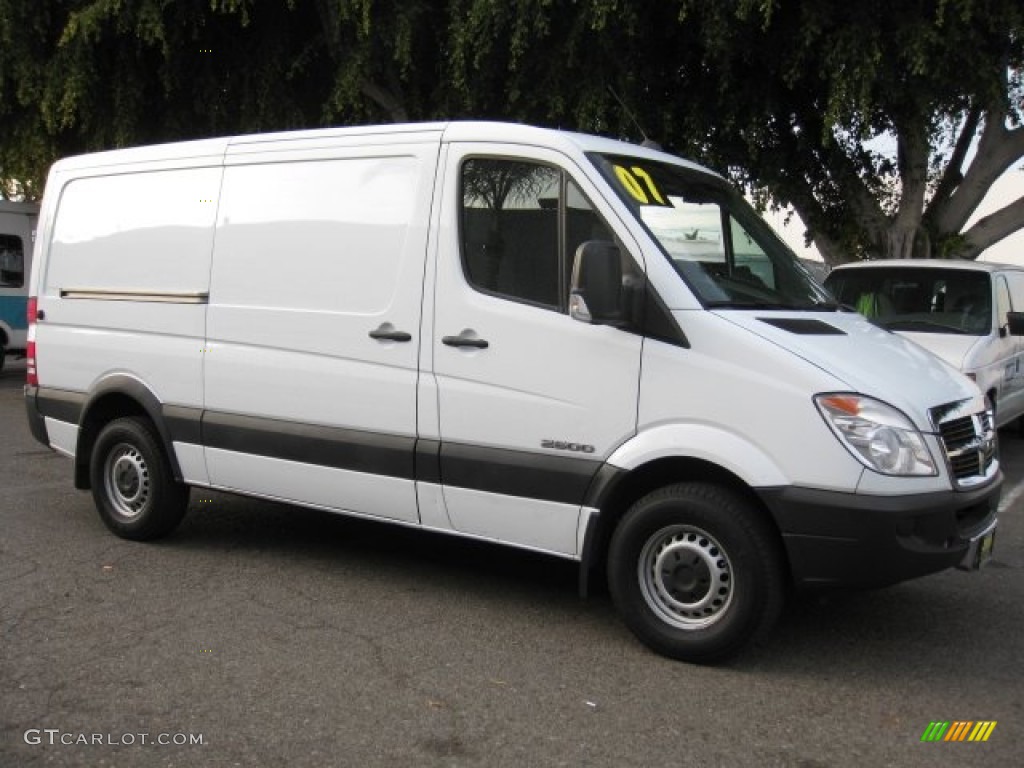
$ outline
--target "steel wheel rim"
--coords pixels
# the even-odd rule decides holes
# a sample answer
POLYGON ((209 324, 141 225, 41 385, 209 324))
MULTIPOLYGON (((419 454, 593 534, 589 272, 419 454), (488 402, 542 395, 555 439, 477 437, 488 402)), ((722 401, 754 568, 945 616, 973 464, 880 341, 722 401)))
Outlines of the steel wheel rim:
POLYGON ((649 538, 642 549, 638 564, 639 583, 646 603, 661 619, 674 627, 685 630, 703 629, 717 622, 727 613, 735 592, 735 581, 731 563, 726 552, 719 542, 702 529, 688 525, 675 525, 661 529, 649 538))
POLYGON ((118 515, 127 520, 135 519, 144 512, 151 498, 151 486, 149 470, 144 457, 136 447, 127 443, 121 443, 114 447, 108 454, 104 467, 104 482, 106 495, 118 515))

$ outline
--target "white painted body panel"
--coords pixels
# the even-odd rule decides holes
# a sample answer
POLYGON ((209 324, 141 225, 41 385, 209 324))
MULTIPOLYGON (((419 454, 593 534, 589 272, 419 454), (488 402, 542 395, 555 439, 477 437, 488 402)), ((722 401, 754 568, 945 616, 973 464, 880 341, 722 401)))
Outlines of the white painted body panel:
POLYGON ((978 366, 989 366, 1001 356, 989 344, 989 337, 965 335, 921 333, 904 331, 897 331, 897 333, 919 345, 957 369, 966 373, 969 362, 975 370, 978 366))
POLYGON ((45 421, 51 448, 67 457, 75 457, 78 435, 78 426, 49 417, 45 421))
POLYGON ((898 332, 903 336, 919 345, 965 374, 972 376, 982 392, 994 394, 993 399, 997 404, 997 425, 1002 426, 1024 414, 1024 382, 1024 366, 1022 359, 1020 338, 995 332, 981 337, 923 333, 898 332))
POLYGON ((213 487, 314 506, 340 512, 353 512, 370 516, 417 522, 414 483, 410 481, 242 453, 206 448, 208 463, 219 470, 211 483, 213 487), (405 515, 396 514, 399 510, 406 511, 405 515))
POLYGON ((147 294, 180 293, 200 297, 208 292, 216 193, 221 169, 206 167, 188 168, 177 162, 175 169, 159 174, 149 167, 120 166, 121 175, 111 175, 112 168, 94 169, 72 176, 60 165, 50 177, 47 201, 59 201, 58 214, 49 216, 50 225, 40 235, 48 252, 44 265, 33 273, 34 289, 47 320, 36 325, 37 369, 47 387, 90 393, 105 379, 118 374, 136 379, 163 403, 199 407, 202 403, 202 368, 206 318, 203 304, 65 297, 66 292, 98 290, 147 294), (157 180, 160 176, 169 181, 166 196, 157 180))
POLYGON ((580 506, 447 486, 443 492, 454 530, 478 538, 510 543, 527 548, 572 557, 579 557, 577 538, 580 506))
MULTIPOLYGON (((402 144, 389 143, 384 147, 326 140, 246 143, 231 152, 222 190, 207 328, 205 406, 208 410, 407 437, 415 437, 417 364, 425 246, 438 138, 427 132, 402 144), (384 325, 411 334, 411 342, 373 340, 368 333, 384 325)), ((337 469, 311 466, 305 470, 308 490, 289 482, 278 491, 264 485, 260 493, 324 505, 323 487, 331 488, 335 506, 407 520, 417 519, 414 494, 402 494, 402 503, 391 508, 368 502, 369 494, 336 482, 337 469)), ((237 486, 240 468, 247 458, 211 451, 207 458, 212 484, 237 486)), ((264 462, 253 455, 252 473, 264 462)))
POLYGON ((111 376, 125 376, 136 379, 143 384, 163 403, 198 407, 202 404, 203 307, 167 304, 151 307, 124 302, 61 301, 47 304, 47 322, 37 325, 38 371, 48 387, 89 393, 111 376), (132 324, 133 316, 139 316, 139 324, 132 324))
POLYGON ((208 486, 210 482, 207 467, 204 447, 200 445, 174 441, 172 446, 182 474, 183 482, 200 486, 208 486))
POLYGON ((798 485, 828 489, 855 489, 863 468, 831 434, 811 399, 814 392, 845 390, 845 383, 820 368, 802 360, 785 347, 768 342, 719 314, 703 311, 673 313, 691 345, 689 350, 649 341, 645 346, 639 409, 639 433, 649 442, 645 454, 649 459, 658 455, 653 443, 660 443, 662 455, 694 456, 729 469, 751 487, 798 485))
MULTIPOLYGON (((729 311, 713 314, 750 332, 759 339, 769 343, 816 367, 833 378, 835 388, 868 395, 889 403, 904 412, 921 431, 933 431, 928 411, 931 406, 978 396, 976 386, 930 354, 900 336, 881 329, 853 312, 801 313, 800 317, 814 317, 845 332, 843 336, 794 334, 760 321, 760 317, 784 316, 786 313, 729 311)), ((786 365, 786 377, 798 364, 795 360, 786 365)), ((723 350, 723 356, 733 356, 731 351, 723 350)))
POLYGON ((70 180, 61 190, 60 210, 50 243, 50 256, 45 283, 47 293, 94 288, 123 291, 204 293, 208 291, 213 234, 212 230, 222 173, 218 166, 79 178, 70 180))

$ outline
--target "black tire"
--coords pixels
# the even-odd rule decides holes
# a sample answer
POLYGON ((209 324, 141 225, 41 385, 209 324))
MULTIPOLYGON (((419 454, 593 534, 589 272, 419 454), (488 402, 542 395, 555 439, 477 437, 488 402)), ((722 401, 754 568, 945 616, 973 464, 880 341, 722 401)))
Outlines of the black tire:
POLYGON ((641 641, 656 652, 675 659, 698 663, 718 662, 734 654, 756 636, 772 627, 781 611, 785 593, 781 548, 777 535, 746 499, 725 487, 697 482, 668 486, 643 497, 630 508, 613 533, 608 556, 608 581, 612 598, 625 623, 641 641))
POLYGON ((135 417, 126 417, 109 422, 99 433, 90 460, 90 476, 94 500, 101 518, 108 528, 120 537, 138 541, 156 539, 169 533, 177 527, 187 511, 189 488, 175 480, 166 456, 148 421, 135 417))

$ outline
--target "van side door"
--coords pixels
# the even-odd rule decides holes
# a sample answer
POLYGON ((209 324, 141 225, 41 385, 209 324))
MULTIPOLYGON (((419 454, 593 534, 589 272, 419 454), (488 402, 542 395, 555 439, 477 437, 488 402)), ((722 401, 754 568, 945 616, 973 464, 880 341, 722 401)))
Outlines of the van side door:
POLYGON ((346 512, 418 522, 414 477, 417 365, 426 238, 440 133, 426 131, 399 137, 364 136, 294 140, 243 140, 228 149, 217 224, 205 357, 205 405, 203 432, 210 482, 214 486, 346 512))
POLYGON ((432 386, 436 387, 439 479, 451 527, 468 534, 573 557, 579 554, 580 512, 586 491, 606 456, 635 433, 642 339, 637 333, 573 320, 567 310, 569 279, 576 248, 585 240, 615 241, 610 212, 589 180, 563 155, 538 148, 477 143, 449 145, 444 166, 432 332, 432 386))

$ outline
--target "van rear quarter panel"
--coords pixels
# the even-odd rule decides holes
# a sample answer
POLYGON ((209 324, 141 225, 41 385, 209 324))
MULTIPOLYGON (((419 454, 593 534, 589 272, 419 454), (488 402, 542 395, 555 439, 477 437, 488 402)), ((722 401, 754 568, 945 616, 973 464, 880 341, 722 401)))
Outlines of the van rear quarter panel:
POLYGON ((68 179, 59 188, 59 197, 47 245, 47 256, 37 288, 40 309, 46 316, 36 327, 37 365, 41 386, 87 393, 111 373, 126 374, 140 380, 165 404, 200 406, 202 402, 202 366, 205 329, 205 297, 208 292, 214 219, 222 169, 216 167, 116 172, 102 168, 68 179))

